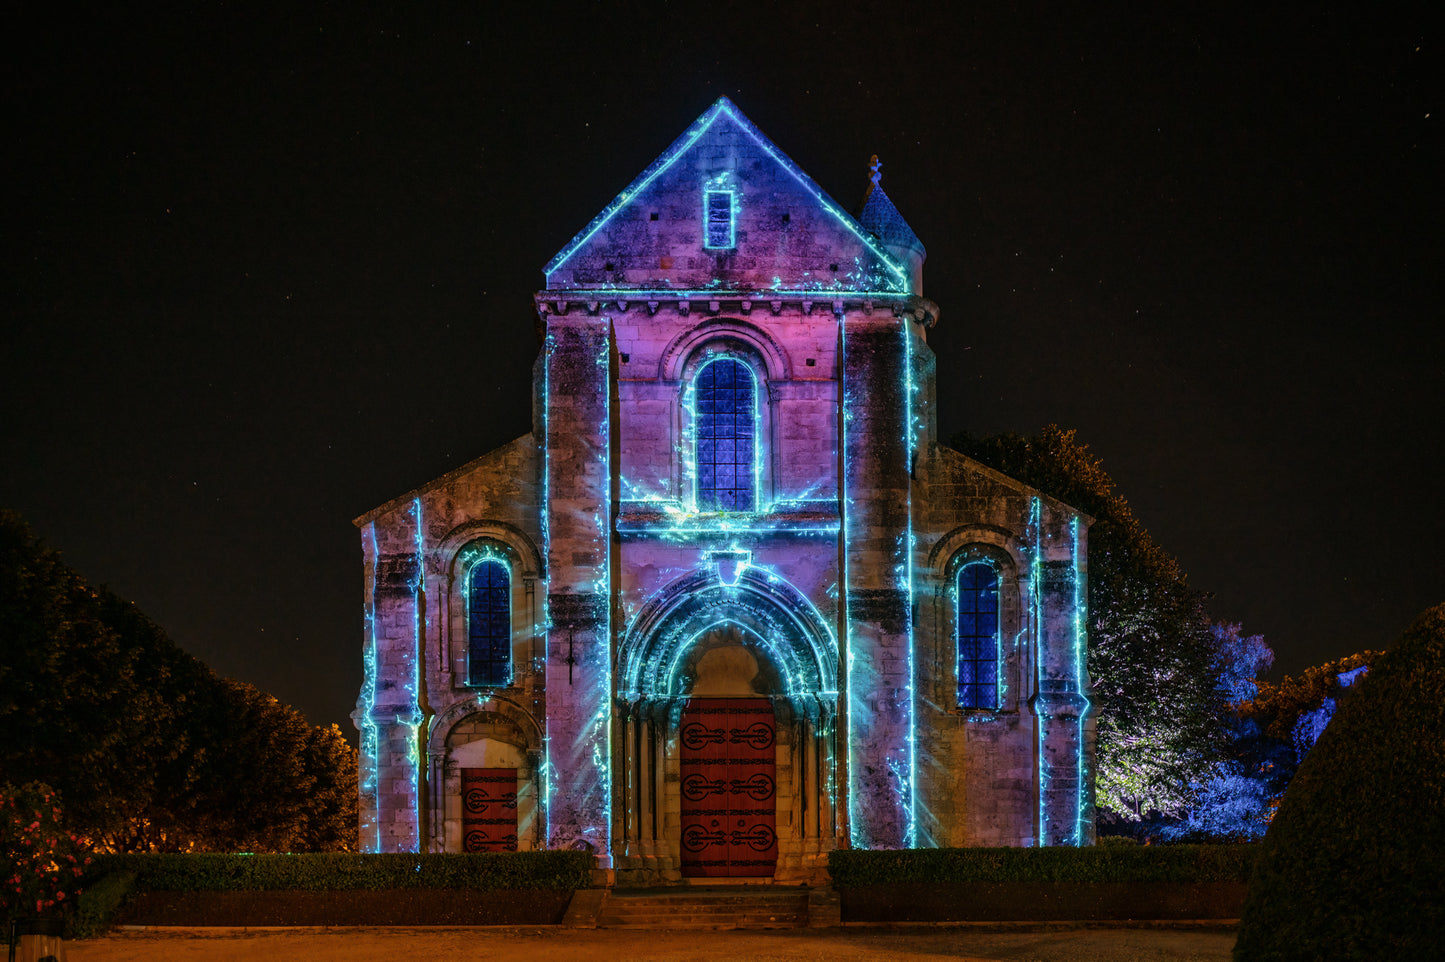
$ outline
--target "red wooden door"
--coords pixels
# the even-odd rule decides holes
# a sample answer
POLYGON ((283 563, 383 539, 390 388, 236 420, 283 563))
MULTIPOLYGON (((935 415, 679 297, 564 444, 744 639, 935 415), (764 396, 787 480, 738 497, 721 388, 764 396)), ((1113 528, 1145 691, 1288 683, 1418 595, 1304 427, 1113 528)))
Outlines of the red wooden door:
POLYGON ((463 852, 513 851, 517 850, 517 769, 461 769, 462 797, 463 852))
POLYGON ((680 771, 682 874, 686 877, 773 876, 777 860, 775 762, 775 716, 769 699, 694 698, 684 708, 680 736, 682 748, 680 771))

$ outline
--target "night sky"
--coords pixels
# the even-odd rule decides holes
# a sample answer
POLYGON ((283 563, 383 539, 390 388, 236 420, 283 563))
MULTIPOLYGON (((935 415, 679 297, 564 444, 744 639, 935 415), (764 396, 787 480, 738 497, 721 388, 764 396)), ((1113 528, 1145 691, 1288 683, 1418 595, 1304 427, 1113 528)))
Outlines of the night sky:
POLYGON ((361 679, 362 571, 357 516, 529 430, 530 368, 538 348, 530 299, 546 262, 720 95, 725 94, 832 196, 856 211, 874 152, 883 157, 883 186, 929 250, 924 290, 943 310, 929 341, 938 355, 940 433, 1077 428, 1146 527, 1212 598, 1211 614, 1263 635, 1279 655, 1275 675, 1390 642, 1418 611, 1445 600, 1441 364, 1441 38, 1418 18, 1354 12, 1177 12, 1172 4, 1067 13, 943 5, 925 17, 904 5, 621 3, 561 7, 477 4, 473 20, 376 14, 368 4, 107 4, 97 14, 35 4, 40 27, 8 29, 1 498, 85 576, 131 600, 205 662, 345 731, 361 679))

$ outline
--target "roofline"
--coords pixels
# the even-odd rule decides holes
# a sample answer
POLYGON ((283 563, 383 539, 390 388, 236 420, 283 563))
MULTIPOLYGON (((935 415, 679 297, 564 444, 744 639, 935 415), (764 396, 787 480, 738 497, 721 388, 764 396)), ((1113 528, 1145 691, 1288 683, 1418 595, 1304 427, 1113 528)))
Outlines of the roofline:
POLYGON ((563 266, 572 255, 654 180, 664 172, 711 127, 720 115, 725 114, 754 139, 762 149, 792 175, 830 213, 862 242, 898 279, 905 291, 910 283, 908 271, 887 252, 876 238, 865 229, 774 144, 723 95, 618 195, 542 269, 547 278, 563 266))

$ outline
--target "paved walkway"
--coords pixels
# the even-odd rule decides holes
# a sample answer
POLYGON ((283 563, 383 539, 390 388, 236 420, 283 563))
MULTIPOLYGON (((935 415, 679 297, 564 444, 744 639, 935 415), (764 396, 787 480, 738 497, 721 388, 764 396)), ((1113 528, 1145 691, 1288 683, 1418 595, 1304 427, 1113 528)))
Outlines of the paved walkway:
POLYGON ((962 925, 921 927, 703 931, 595 930, 495 927, 463 929, 418 928, 250 930, 188 930, 184 933, 122 932, 101 939, 67 943, 70 962, 232 962, 236 960, 306 960, 310 962, 388 962, 416 958, 477 957, 483 951, 489 962, 564 962, 618 959, 627 962, 774 962, 896 959, 911 962, 994 960, 1051 962, 1229 962, 1235 938, 1233 929, 1215 925, 1175 927, 1115 928, 1051 925, 1007 926, 962 925))

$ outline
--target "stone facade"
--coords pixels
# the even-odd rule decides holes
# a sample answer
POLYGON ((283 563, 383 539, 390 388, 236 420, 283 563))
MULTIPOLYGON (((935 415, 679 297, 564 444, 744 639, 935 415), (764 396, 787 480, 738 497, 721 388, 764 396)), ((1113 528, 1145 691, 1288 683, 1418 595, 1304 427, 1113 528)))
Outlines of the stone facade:
POLYGON ((546 266, 547 286, 534 297, 543 335, 532 433, 359 518, 365 562, 365 684, 360 697, 362 846, 375 851, 457 851, 474 844, 460 773, 501 772, 507 792, 504 848, 585 848, 625 881, 661 881, 712 872, 808 879, 833 847, 1090 844, 1092 732, 1083 651, 1087 517, 938 443, 933 411, 934 357, 925 340, 939 309, 921 295, 923 248, 875 180, 861 214, 849 216, 723 98, 546 266), (698 784, 736 793, 743 781, 701 778, 687 723, 690 699, 705 697, 772 706, 774 767, 751 777, 773 791, 772 823, 731 836, 776 845, 761 858, 694 859, 698 784), (741 441, 715 439, 702 371, 724 358, 741 388, 741 441), (711 457, 731 451, 743 480, 737 504, 712 505, 711 457), (960 608, 963 569, 986 580, 987 617, 960 608), (475 571, 484 561, 507 576, 484 612, 475 571), (478 679, 482 644, 500 645, 508 677, 478 679), (960 671, 988 678, 984 703, 960 693, 960 671))

